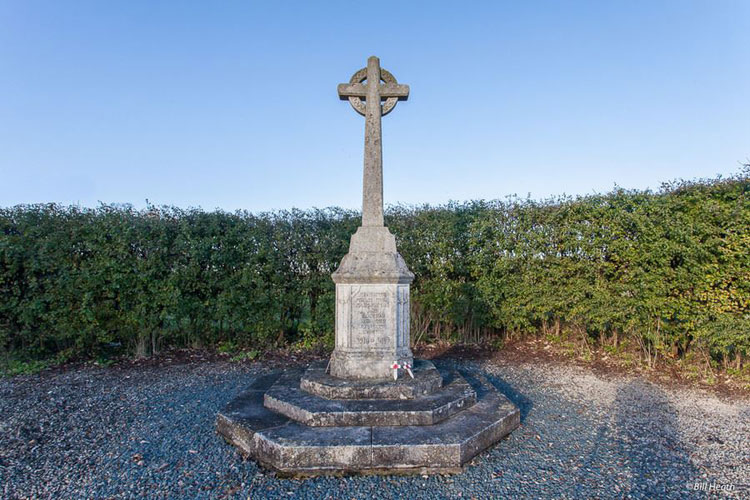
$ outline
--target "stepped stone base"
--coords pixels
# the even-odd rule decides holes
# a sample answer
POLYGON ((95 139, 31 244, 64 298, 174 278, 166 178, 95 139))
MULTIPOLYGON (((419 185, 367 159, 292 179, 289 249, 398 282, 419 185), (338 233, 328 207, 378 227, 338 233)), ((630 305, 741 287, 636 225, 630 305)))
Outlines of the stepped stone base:
POLYGON ((360 473, 397 473, 458 472, 467 461, 515 429, 520 424, 520 413, 517 407, 501 394, 483 377, 440 370, 445 383, 431 394, 418 396, 412 399, 329 400, 308 394, 298 386, 302 371, 270 374, 259 378, 217 415, 217 431, 230 443, 238 447, 241 452, 265 466, 289 475, 306 475, 360 473), (435 409, 422 409, 422 418, 402 417, 399 412, 407 414, 415 408, 431 408, 431 401, 459 400, 463 397, 462 407, 455 404, 450 414, 435 419, 435 409), (364 416, 369 412, 379 416, 364 416), (425 425, 412 425, 418 421, 425 425), (425 417, 432 410, 432 417, 425 417))

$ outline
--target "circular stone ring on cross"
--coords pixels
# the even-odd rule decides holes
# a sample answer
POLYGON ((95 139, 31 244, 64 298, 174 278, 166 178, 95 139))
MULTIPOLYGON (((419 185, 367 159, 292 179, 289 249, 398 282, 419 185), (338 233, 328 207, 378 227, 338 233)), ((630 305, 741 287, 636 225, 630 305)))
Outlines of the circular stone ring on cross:
MULTIPOLYGON (((366 113, 366 106, 360 97, 352 96, 348 97, 348 99, 355 111, 364 116, 366 113)), ((387 97, 381 108, 381 116, 384 116, 392 110, 398 101, 398 97, 387 97)), ((367 79, 367 66, 354 73, 349 82, 351 84, 361 83, 367 79)), ((388 84, 397 84, 396 78, 388 71, 381 68, 380 71, 380 77, 382 81, 388 84)))

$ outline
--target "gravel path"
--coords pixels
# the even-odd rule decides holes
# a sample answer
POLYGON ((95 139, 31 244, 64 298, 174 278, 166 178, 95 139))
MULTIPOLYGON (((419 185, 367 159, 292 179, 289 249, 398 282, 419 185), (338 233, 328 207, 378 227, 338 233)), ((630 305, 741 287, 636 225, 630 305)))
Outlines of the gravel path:
POLYGON ((666 389, 637 379, 617 377, 607 380, 575 367, 460 363, 458 368, 485 371, 498 388, 522 408, 522 426, 493 448, 475 458, 462 474, 449 476, 379 476, 285 480, 244 460, 214 433, 215 413, 264 369, 261 365, 246 365, 223 362, 204 362, 191 364, 126 368, 93 368, 0 380, 0 497, 5 498, 249 498, 500 498, 504 497, 603 498, 706 498, 709 493, 694 488, 723 487, 733 491, 710 492, 712 498, 750 498, 750 400, 723 401, 692 389, 666 389))

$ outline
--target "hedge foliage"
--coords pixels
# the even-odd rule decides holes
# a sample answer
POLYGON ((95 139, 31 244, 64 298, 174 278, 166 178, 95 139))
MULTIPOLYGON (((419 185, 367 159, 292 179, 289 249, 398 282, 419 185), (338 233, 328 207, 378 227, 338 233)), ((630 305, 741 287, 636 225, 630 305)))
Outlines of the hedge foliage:
MULTIPOLYGON (((509 197, 505 201, 453 203, 444 206, 392 207, 385 220, 397 238, 400 251, 417 277, 413 286, 412 338, 474 340, 497 335, 578 332, 589 340, 616 344, 626 339, 637 343, 649 357, 682 356, 699 348, 716 360, 739 362, 750 355, 750 170, 730 178, 670 183, 656 192, 616 189, 608 194, 537 201, 509 197)), ((302 339, 333 338, 334 289, 330 276, 347 250, 349 236, 360 223, 356 212, 334 209, 251 214, 150 207, 140 212, 127 206, 66 207, 50 204, 0 209, 0 347, 12 357, 95 356, 118 343, 131 354, 145 355, 168 346, 214 345, 223 342, 257 348, 302 339)))

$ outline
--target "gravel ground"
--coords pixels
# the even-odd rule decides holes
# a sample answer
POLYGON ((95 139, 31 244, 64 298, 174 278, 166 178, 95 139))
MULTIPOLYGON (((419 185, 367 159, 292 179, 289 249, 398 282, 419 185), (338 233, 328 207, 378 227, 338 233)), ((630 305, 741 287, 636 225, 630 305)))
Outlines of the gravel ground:
POLYGON ((581 368, 554 365, 458 362, 458 368, 484 371, 498 388, 522 408, 522 426, 497 445, 475 458, 460 475, 332 477, 297 480, 280 479, 241 457, 215 434, 214 421, 217 411, 266 369, 262 365, 209 362, 122 368, 90 368, 0 380, 0 495, 4 498, 248 498, 582 498, 750 498, 750 400, 724 400, 690 389, 668 389, 637 379, 618 376, 605 379, 581 368), (695 491, 712 485, 733 491, 695 491))

